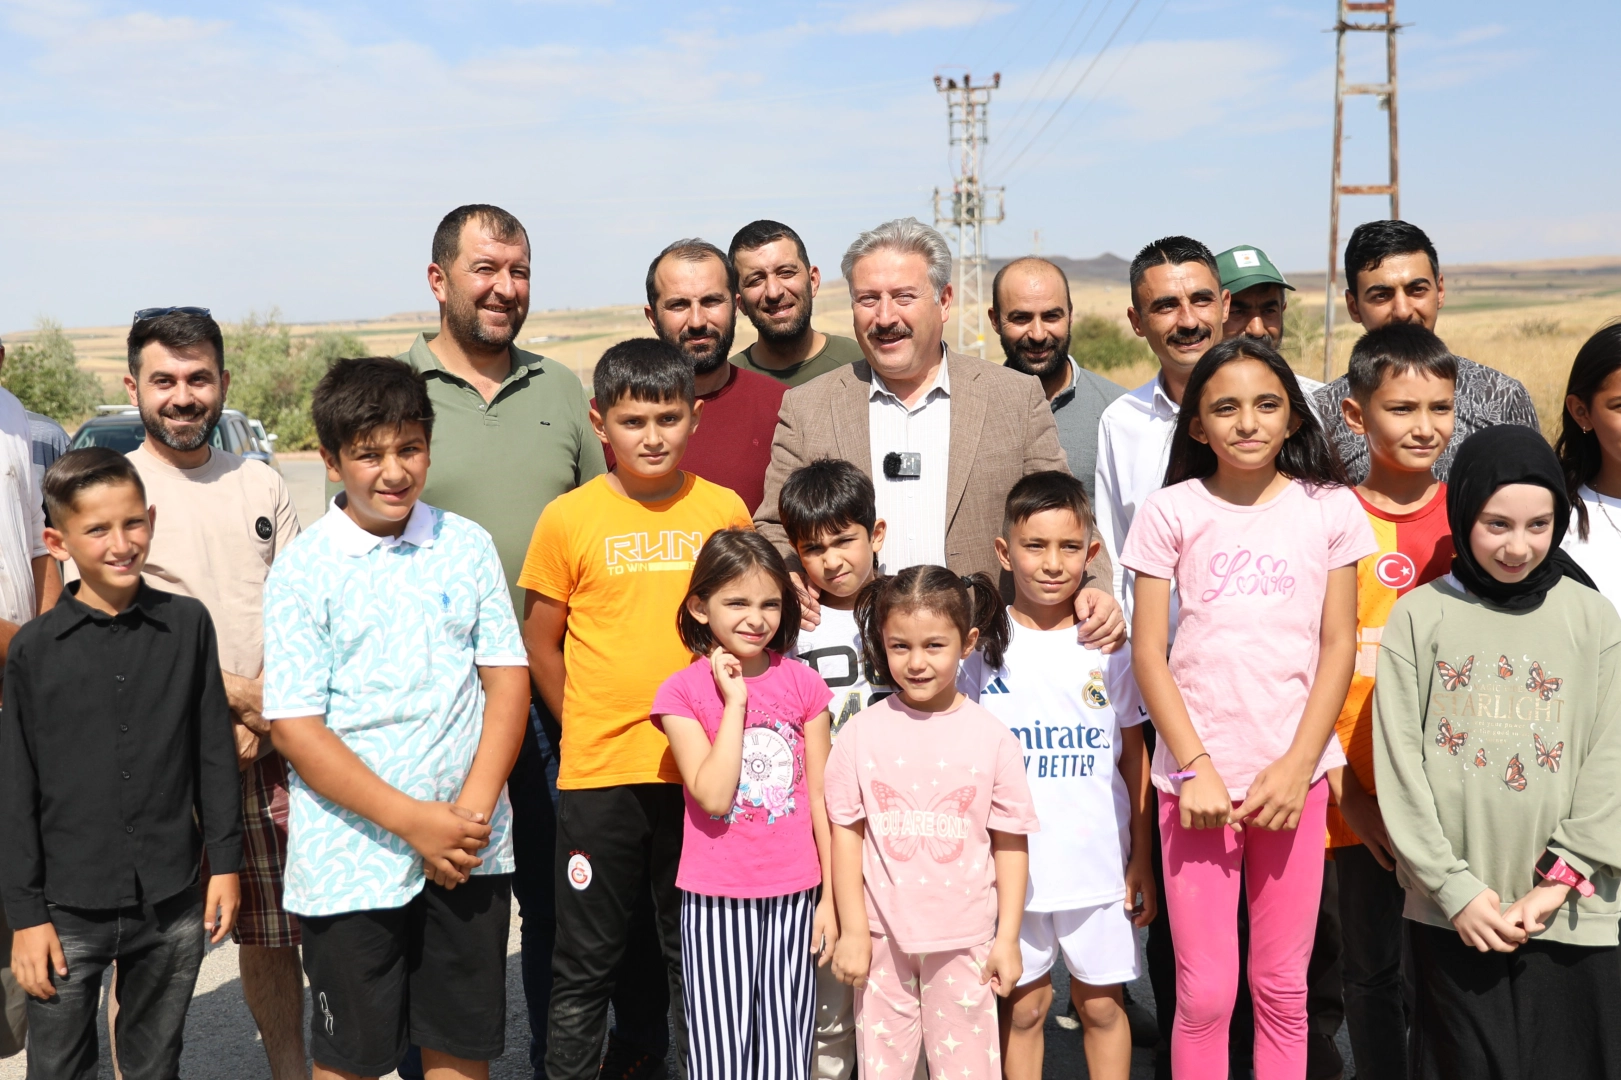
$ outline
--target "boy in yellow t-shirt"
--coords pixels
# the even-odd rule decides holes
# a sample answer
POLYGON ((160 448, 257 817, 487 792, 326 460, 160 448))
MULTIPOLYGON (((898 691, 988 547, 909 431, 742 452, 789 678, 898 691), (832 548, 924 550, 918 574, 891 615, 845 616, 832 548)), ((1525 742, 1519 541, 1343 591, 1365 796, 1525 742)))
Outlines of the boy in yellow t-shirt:
POLYGON ((711 532, 730 527, 751 527, 750 515, 738 495, 678 468, 700 414, 691 365, 675 347, 644 337, 608 348, 594 371, 592 426, 617 461, 613 470, 554 500, 542 511, 517 584, 526 590, 522 629, 534 685, 562 728, 557 853, 562 881, 556 895, 556 936, 546 1072, 554 1080, 596 1078, 614 972, 625 950, 637 901, 650 890, 667 970, 680 1058, 686 1055, 681 983, 678 891, 675 884, 685 812, 680 778, 665 738, 650 722, 649 707, 661 682, 691 661, 677 634, 676 619, 697 553, 711 532))

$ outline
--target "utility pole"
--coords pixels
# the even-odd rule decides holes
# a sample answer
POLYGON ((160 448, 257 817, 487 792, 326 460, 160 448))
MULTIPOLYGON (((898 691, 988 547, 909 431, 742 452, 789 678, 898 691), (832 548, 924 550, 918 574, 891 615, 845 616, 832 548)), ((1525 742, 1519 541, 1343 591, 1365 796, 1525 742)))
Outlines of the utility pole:
POLYGON ((950 225, 957 228, 957 300, 959 312, 958 351, 985 356, 985 314, 983 225, 999 223, 1004 219, 1004 188, 983 186, 981 172, 984 146, 988 140, 987 112, 991 92, 1000 86, 1000 74, 995 72, 989 85, 971 85, 971 76, 965 72, 961 81, 934 76, 935 89, 947 96, 949 146, 962 146, 959 169, 949 196, 949 206, 944 205, 940 188, 934 191, 935 227, 950 225), (994 213, 990 208, 990 200, 994 200, 994 213))
POLYGON ((1330 217, 1325 302, 1323 379, 1327 382, 1332 376, 1334 314, 1338 281, 1338 238, 1340 199, 1342 195, 1389 195, 1391 220, 1400 218, 1397 91, 1397 54, 1396 35, 1401 26, 1396 21, 1395 0, 1337 0, 1336 36, 1337 52, 1330 217), (1388 115, 1388 183, 1373 185, 1342 185, 1341 180, 1344 100, 1347 95, 1374 95, 1388 115), (1383 33, 1386 37, 1386 81, 1382 83, 1347 83, 1345 76, 1345 44, 1347 32, 1383 33), (1347 17, 1359 14, 1384 15, 1383 22, 1350 22, 1347 17))

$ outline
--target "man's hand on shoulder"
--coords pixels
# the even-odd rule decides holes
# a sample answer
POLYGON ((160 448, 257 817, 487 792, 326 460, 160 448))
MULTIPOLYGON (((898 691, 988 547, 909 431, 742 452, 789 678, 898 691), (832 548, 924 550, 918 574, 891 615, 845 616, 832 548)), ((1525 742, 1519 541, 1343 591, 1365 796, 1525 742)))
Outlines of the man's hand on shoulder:
POLYGON ((815 587, 806 582, 800 573, 790 571, 790 577, 796 592, 801 608, 801 631, 813 631, 820 624, 820 615, 819 594, 815 587))
POLYGON ((1114 653, 1126 643, 1127 631, 1121 607, 1113 595, 1100 589, 1086 588, 1076 594, 1075 609, 1078 622, 1077 633, 1080 643, 1104 653, 1114 653))

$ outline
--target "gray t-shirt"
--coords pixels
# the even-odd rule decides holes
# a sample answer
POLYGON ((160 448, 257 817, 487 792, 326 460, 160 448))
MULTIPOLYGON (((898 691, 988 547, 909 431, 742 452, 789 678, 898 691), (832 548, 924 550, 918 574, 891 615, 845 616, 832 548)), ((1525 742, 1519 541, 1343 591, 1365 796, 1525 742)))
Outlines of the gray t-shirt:
MULTIPOLYGON (((1457 356, 1454 432, 1432 470, 1438 480, 1446 482, 1457 449, 1468 436, 1481 429, 1501 424, 1517 424, 1540 430, 1539 420, 1529 393, 1519 381, 1497 370, 1457 356)), ((1316 411, 1324 423, 1326 433, 1345 465, 1353 485, 1365 481, 1369 468, 1369 458, 1365 439, 1351 432, 1344 422, 1341 404, 1350 394, 1348 376, 1341 376, 1315 392, 1316 411)))
POLYGON ((1072 380, 1069 386, 1050 401, 1060 443, 1068 460, 1070 471, 1083 482, 1089 499, 1096 499, 1094 490, 1100 417, 1109 403, 1128 392, 1127 388, 1082 367, 1071 357, 1072 380))

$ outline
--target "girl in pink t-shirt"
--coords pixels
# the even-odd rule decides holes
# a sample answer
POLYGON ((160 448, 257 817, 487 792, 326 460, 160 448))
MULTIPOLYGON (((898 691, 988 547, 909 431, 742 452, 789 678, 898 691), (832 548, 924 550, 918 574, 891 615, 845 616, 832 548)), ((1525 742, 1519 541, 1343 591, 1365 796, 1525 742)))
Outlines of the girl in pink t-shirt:
POLYGON ((652 721, 664 731, 683 779, 687 811, 677 885, 682 891, 681 932, 689 1074, 696 1080, 804 1080, 809 1074, 815 1010, 814 962, 829 963, 838 933, 829 881, 831 857, 822 783, 831 742, 830 689, 815 671, 785 656, 795 643, 801 615, 788 571, 773 546, 753 530, 729 529, 713 533, 698 555, 678 620, 679 635, 697 660, 662 683, 651 708, 652 721))
POLYGON ((860 1075, 908 1079, 926 1052, 931 1076, 993 1079, 1000 1076, 996 996, 1008 996, 1022 972, 1019 935, 1028 871, 1026 835, 1038 828, 1020 744, 1007 725, 957 691, 957 664, 979 647, 997 668, 1011 632, 1003 602, 988 575, 964 579, 942 566, 914 566, 891 578, 875 578, 858 596, 856 611, 870 683, 896 686, 898 693, 858 713, 843 726, 828 766, 827 807, 833 825, 834 881, 841 931, 832 960, 835 976, 854 986, 860 1075))
POLYGON ((1171 447, 1165 487, 1144 501, 1121 552, 1120 562, 1136 573, 1132 666, 1159 740, 1151 772, 1159 795, 1166 896, 1177 967, 1177 1011, 1172 1036, 1172 1069, 1178 1078, 1214 1080, 1227 1076, 1227 1033, 1237 984, 1237 902, 1241 879, 1246 885, 1251 924, 1249 978, 1255 1009, 1254 1068, 1258 1080, 1304 1077, 1307 1046, 1306 978, 1322 884, 1328 768, 1345 763, 1333 727, 1348 690, 1356 646, 1356 562, 1378 548, 1366 518, 1289 365, 1266 344, 1239 338, 1210 348, 1190 373, 1171 447), (1172 646, 1170 618, 1173 587, 1180 604, 1172 646))

